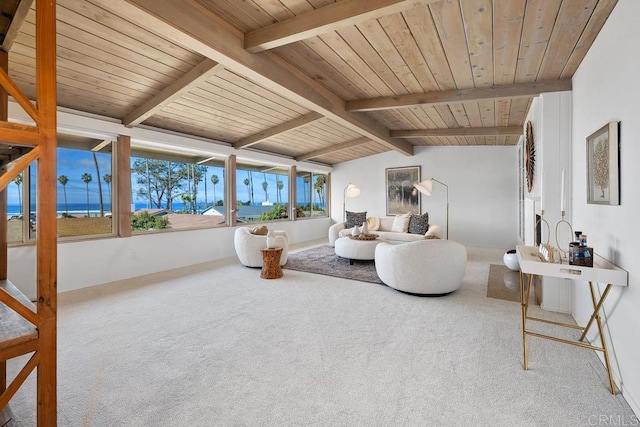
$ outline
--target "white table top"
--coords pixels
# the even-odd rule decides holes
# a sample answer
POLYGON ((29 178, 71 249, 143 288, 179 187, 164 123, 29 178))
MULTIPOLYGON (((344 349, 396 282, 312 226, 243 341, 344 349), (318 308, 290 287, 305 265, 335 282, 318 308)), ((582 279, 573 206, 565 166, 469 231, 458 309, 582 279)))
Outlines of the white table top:
POLYGON ((522 245, 518 245, 516 249, 518 259, 522 273, 593 282, 600 283, 604 283, 621 286, 628 286, 628 272, 624 270, 594 253, 594 266, 590 267, 546 262, 536 247, 522 245))

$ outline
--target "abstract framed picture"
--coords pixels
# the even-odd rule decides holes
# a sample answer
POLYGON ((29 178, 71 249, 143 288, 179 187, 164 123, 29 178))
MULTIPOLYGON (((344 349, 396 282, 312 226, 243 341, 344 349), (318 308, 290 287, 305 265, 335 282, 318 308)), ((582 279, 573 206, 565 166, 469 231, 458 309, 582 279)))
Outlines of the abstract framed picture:
POLYGON ((420 193, 415 189, 414 184, 420 183, 420 166, 407 167, 389 168, 385 169, 386 182, 386 215, 392 215, 409 213, 416 214, 421 214, 421 206, 420 193))
POLYGON ((591 204, 620 205, 619 184, 619 123, 614 121, 607 124, 592 134, 588 136, 586 140, 587 162, 587 203, 591 204))

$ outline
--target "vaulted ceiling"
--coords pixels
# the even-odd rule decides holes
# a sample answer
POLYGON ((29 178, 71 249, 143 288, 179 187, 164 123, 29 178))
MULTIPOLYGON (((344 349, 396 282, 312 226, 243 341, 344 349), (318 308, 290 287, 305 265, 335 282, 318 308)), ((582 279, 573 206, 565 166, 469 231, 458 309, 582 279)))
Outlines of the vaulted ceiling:
MULTIPOLYGON (((304 160, 333 164, 393 149, 409 156, 417 145, 515 145, 533 95, 571 89, 571 78, 617 1, 612 0, 275 0, 57 0, 58 105, 121 120, 127 126, 150 126, 230 143, 240 150, 256 149, 304 160)), ((29 97, 35 98, 35 7, 32 0, 2 0, 0 24, 0 48, 9 51, 9 74, 29 97)))

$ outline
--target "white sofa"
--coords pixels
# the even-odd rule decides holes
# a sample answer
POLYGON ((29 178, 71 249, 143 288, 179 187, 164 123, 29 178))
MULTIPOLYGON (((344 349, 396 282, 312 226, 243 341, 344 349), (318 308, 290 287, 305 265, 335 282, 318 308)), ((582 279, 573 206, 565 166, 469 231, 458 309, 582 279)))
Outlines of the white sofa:
MULTIPOLYGON (((371 234, 377 234, 383 239, 388 241, 403 242, 411 242, 419 240, 424 240, 426 236, 432 236, 442 238, 442 232, 441 227, 436 224, 430 223, 427 231, 424 235, 420 234, 402 233, 391 231, 394 219, 394 217, 389 217, 387 218, 380 218, 380 225, 378 230, 370 231, 371 234)), ((346 222, 339 222, 330 226, 328 233, 329 242, 331 246, 335 246, 335 242, 340 236, 340 230, 346 230, 346 222)))
MULTIPOLYGON (((237 256, 242 264, 249 267, 263 267, 263 260, 261 250, 267 247, 266 241, 267 235, 255 235, 250 232, 252 228, 246 227, 238 227, 235 232, 234 237, 234 245, 237 256)), ((276 242, 276 246, 283 248, 280 261, 281 266, 287 263, 288 255, 288 237, 286 231, 274 231, 276 242)))
POLYGON ((375 247, 375 265, 377 274, 385 284, 399 291, 414 295, 427 296, 439 296, 448 294, 458 289, 462 283, 465 272, 467 257, 466 248, 461 244, 450 240, 427 239, 403 244, 381 243, 375 247))

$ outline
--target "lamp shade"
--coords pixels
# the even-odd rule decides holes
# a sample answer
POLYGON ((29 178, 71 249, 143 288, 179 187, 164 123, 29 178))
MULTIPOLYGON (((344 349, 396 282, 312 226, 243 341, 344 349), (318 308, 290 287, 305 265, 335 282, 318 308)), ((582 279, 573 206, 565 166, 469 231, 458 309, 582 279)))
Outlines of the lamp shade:
POLYGON ((428 179, 416 184, 414 184, 414 187, 423 194, 428 195, 426 196, 431 196, 432 192, 433 185, 433 181, 432 179, 428 179))
POLYGON ((360 188, 355 184, 351 183, 346 187, 345 192, 346 197, 352 198, 357 197, 360 193, 360 188))

